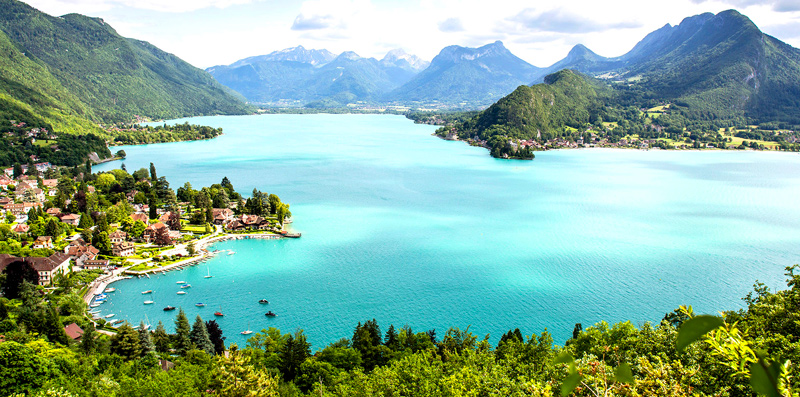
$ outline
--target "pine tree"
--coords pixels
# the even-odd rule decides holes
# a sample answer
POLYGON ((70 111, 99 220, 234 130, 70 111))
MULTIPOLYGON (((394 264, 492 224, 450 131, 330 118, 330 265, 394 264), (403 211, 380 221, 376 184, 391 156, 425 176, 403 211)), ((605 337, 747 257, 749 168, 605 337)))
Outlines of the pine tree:
POLYGON ((298 374, 301 365, 310 355, 310 345, 307 341, 305 336, 300 329, 293 335, 289 336, 279 353, 279 368, 285 380, 290 381, 294 379, 298 374))
POLYGON ((174 338, 174 346, 177 353, 183 355, 191 349, 191 344, 192 342, 190 336, 191 331, 189 323, 184 311, 181 308, 175 321, 176 331, 174 338))
POLYGON ((219 355, 223 354, 225 350, 225 346, 224 341, 226 338, 222 336, 223 334, 222 330, 218 324, 215 320, 211 320, 206 323, 206 327, 211 341, 214 346, 215 354, 219 355))
POLYGON ((393 350, 397 350, 399 346, 398 334, 392 324, 388 329, 385 336, 385 340, 384 344, 388 347, 393 350))
POLYGON ((140 323, 139 330, 138 329, 142 357, 150 353, 154 353, 156 350, 155 344, 154 344, 149 331, 147 330, 145 325, 143 321, 140 323))
POLYGON ((220 356, 218 363, 220 363, 214 377, 214 386, 219 395, 236 397, 252 396, 275 397, 279 396, 278 388, 279 384, 278 380, 272 376, 265 370, 252 365, 249 359, 241 353, 237 351, 232 351, 229 357, 220 356))
POLYGON ((158 325, 153 333, 152 337, 156 350, 156 351, 164 353, 169 351, 169 337, 162 322, 159 321, 158 325))
POLYGON ((158 178, 157 179, 156 169, 153 163, 151 161, 150 166, 150 175, 151 181, 155 182, 158 178))
POLYGON ((94 224, 93 220, 89 212, 87 211, 86 213, 81 215, 78 226, 78 228, 83 229, 91 228, 94 224))
POLYGON ((126 323, 117 330, 117 334, 111 337, 111 352, 129 360, 140 357, 141 353, 141 345, 138 333, 126 323))
POLYGON ((80 345, 80 350, 86 354, 89 355, 95 352, 97 347, 96 334, 95 329, 93 324, 89 324, 84 330, 84 332, 82 335, 80 345))
POLYGON ((209 334, 205 324, 200 316, 198 315, 192 329, 190 337, 193 344, 199 349, 204 351, 210 355, 215 355, 215 349, 213 343, 211 342, 209 334))

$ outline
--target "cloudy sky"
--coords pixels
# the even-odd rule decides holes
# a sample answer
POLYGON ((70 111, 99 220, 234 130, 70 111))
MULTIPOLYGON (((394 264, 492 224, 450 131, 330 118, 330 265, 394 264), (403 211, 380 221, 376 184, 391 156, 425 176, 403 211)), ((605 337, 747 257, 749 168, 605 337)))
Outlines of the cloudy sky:
POLYGON ((239 59, 299 45, 309 48, 324 48, 336 53, 351 50, 362 56, 381 58, 389 49, 400 48, 430 61, 446 45, 478 46, 500 40, 516 55, 537 66, 547 66, 564 57, 573 45, 581 43, 603 56, 617 56, 626 52, 646 34, 668 23, 676 25, 686 16, 735 8, 750 17, 763 31, 800 48, 800 0, 607 0, 602 2, 586 0, 564 0, 557 2, 534 0, 146 0, 27 0, 29 4, 52 15, 78 13, 102 18, 124 36, 145 40, 201 68, 222 64, 229 64, 239 59))

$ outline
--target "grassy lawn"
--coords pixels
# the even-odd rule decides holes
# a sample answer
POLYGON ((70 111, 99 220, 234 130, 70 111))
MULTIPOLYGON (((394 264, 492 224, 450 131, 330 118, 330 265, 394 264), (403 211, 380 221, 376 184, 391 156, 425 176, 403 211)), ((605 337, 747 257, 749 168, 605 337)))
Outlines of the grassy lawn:
POLYGON ((752 142, 754 141, 761 145, 762 145, 771 150, 774 150, 780 146, 775 142, 757 140, 738 138, 740 137, 730 137, 732 141, 727 146, 739 146, 744 141, 752 142))
POLYGON ((204 234, 206 230, 205 225, 201 225, 185 224, 182 228, 182 232, 188 232, 204 234))
POLYGON ((49 147, 49 146, 57 143, 57 141, 55 140, 43 140, 37 139, 34 143, 35 146, 42 147, 49 147))

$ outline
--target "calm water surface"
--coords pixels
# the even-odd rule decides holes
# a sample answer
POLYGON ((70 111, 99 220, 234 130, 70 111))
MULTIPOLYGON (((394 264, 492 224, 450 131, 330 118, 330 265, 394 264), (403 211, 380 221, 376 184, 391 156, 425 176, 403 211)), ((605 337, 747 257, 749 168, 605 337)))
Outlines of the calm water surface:
MULTIPOLYGON (((518 327, 527 335, 548 329, 561 344, 579 321, 586 327, 599 321, 658 321, 681 303, 707 313, 742 307, 741 299, 757 279, 774 288, 783 286, 783 267, 800 262, 800 155, 787 153, 579 150, 538 153, 532 162, 490 159, 486 150, 431 137, 434 127, 414 124, 401 116, 359 115, 264 115, 258 116, 191 118, 189 122, 224 128, 225 135, 209 141, 121 147, 129 154, 124 163, 130 172, 155 162, 159 176, 166 176, 176 189, 188 180, 197 189, 228 176, 238 191, 248 196, 254 187, 277 195, 290 204, 301 239, 274 241, 230 241, 213 247, 234 250, 236 255, 223 255, 202 266, 145 279, 122 280, 102 311, 133 322, 161 320, 171 330, 175 313, 162 312, 164 305, 183 306, 192 321, 197 314, 208 320, 220 308, 226 315, 219 320, 229 342, 244 343, 239 331, 275 326, 288 333, 302 326, 315 348, 350 335, 357 322, 376 318, 384 331, 390 323, 420 331, 435 328, 440 336, 451 326, 491 335, 493 341, 510 328, 518 327), (179 280, 193 284, 185 296, 176 295, 179 280), (144 306, 141 291, 152 289, 154 305, 144 306), (279 318, 265 318, 265 310, 277 311, 279 318), (257 304, 260 298, 270 299, 269 307, 257 304)), ((101 171, 120 167, 120 161, 95 167, 101 171)))

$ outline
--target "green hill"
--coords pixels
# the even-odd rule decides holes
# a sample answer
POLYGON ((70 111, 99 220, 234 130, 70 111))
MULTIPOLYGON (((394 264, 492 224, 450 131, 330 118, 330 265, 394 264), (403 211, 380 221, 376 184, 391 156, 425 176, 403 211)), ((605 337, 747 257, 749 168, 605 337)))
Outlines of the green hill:
POLYGON ((155 118, 171 118, 194 115, 246 113, 249 109, 233 92, 216 82, 205 72, 145 42, 121 37, 101 19, 74 14, 52 17, 16 0, 0 0, 0 28, 26 56, 39 62, 56 78, 67 91, 82 101, 92 112, 85 112, 86 116, 95 120, 108 122, 129 120, 137 115, 155 118))

